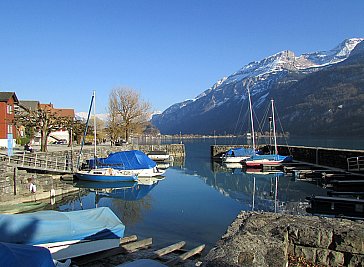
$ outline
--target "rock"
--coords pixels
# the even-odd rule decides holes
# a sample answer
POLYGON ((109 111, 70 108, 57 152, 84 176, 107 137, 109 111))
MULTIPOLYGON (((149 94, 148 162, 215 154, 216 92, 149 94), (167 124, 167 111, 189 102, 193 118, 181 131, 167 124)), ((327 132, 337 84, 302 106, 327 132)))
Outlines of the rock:
POLYGON ((204 264, 208 266, 287 266, 288 260, 288 255, 298 258, 303 258, 310 262, 324 266, 341 266, 345 265, 356 266, 362 266, 364 249, 364 226, 363 222, 355 222, 348 220, 329 218, 323 218, 312 216, 295 216, 283 214, 251 212, 246 212, 242 211, 227 230, 222 239, 218 241, 216 245, 205 257, 204 264))

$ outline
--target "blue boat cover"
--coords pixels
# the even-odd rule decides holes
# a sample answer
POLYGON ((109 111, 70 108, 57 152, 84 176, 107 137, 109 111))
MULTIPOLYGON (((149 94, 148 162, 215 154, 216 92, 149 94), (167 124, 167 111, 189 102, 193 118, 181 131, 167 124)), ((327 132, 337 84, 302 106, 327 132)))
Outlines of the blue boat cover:
POLYGON ((254 155, 254 149, 250 148, 232 148, 226 152, 226 155, 231 156, 237 156, 235 157, 243 156, 247 156, 254 155))
POLYGON ((16 244, 6 243, 0 242, 0 266, 13 267, 55 267, 50 251, 48 249, 41 247, 34 246, 28 245, 16 244))
POLYGON ((124 234, 125 227, 116 215, 107 207, 100 207, 100 208, 85 210, 67 212, 49 211, 43 211, 26 214, 16 214, 12 215, 4 214, 0 214, 0 242, 24 244, 31 244, 29 245, 48 243, 59 242, 71 240, 95 240, 111 238, 121 238, 124 234))
MULTIPOLYGON (((141 151, 137 150, 133 150, 129 151, 123 151, 119 152, 111 153, 105 158, 97 158, 96 163, 97 167, 108 167, 121 170, 146 169, 150 169, 156 167, 156 162, 150 159, 146 154, 141 151)), ((91 159, 87 161, 90 168, 95 168, 95 159, 91 159)))

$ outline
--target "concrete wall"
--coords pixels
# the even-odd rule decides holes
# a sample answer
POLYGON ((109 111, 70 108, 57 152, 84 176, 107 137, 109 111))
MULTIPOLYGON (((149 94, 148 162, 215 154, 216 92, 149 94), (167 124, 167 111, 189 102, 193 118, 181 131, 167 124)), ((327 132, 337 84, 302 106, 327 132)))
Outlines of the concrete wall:
MULTIPOLYGON (((343 149, 329 148, 315 147, 293 146, 278 146, 278 150, 279 154, 284 155, 293 155, 294 160, 302 161, 315 164, 344 169, 347 169, 347 158, 353 157, 364 156, 364 150, 355 150, 343 149)), ((211 158, 217 158, 223 153, 229 150, 232 146, 226 145, 212 145, 211 148, 211 158)), ((268 151, 269 146, 261 146, 262 149, 267 149, 268 151)), ((244 147, 242 146, 234 146, 235 147, 244 147)))

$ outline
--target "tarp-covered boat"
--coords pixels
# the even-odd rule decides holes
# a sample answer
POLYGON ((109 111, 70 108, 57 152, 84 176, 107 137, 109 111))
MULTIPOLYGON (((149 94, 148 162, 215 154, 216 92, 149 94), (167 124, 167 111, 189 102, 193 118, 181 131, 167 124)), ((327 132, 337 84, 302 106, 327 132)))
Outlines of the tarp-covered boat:
POLYGON ((36 266, 43 267, 54 267, 55 265, 49 250, 45 248, 28 245, 9 243, 0 242, 0 266, 13 267, 32 267, 36 266))
POLYGON ((123 237, 124 233, 125 227, 116 215, 107 207, 93 209, 67 212, 49 211, 43 211, 26 214, 7 215, 3 214, 0 215, 0 230, 1 228, 0 242, 34 245, 46 247, 50 250, 54 259, 64 259, 90 253, 119 246, 119 240, 123 237))
POLYGON ((232 148, 225 153, 222 158, 223 162, 230 163, 239 163, 244 160, 249 158, 254 155, 255 155, 255 150, 252 148, 232 148))
POLYGON ((97 165, 97 168, 112 168, 118 170, 131 170, 135 172, 139 177, 149 177, 161 175, 165 172, 160 170, 156 168, 157 163, 152 160, 144 153, 138 150, 131 150, 129 151, 124 151, 112 153, 109 154, 108 157, 104 158, 91 159, 87 160, 88 167, 91 169, 95 168, 97 165))

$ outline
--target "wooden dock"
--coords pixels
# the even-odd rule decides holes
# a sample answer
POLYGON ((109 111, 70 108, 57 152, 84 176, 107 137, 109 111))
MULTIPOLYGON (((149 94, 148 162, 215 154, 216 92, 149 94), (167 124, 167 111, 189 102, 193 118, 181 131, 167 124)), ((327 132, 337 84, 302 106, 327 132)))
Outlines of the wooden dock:
POLYGON ((158 261, 158 262, 167 266, 182 266, 186 263, 193 264, 194 267, 196 262, 198 262, 205 245, 200 245, 194 248, 188 250, 182 249, 187 245, 185 241, 174 243, 166 247, 158 249, 153 249, 153 242, 152 238, 148 238, 140 240, 139 241, 136 235, 121 238, 119 247, 108 250, 78 257, 71 259, 73 264, 81 267, 83 266, 87 267, 100 266, 115 266, 127 262, 134 261, 140 259, 146 259, 158 261))
MULTIPOLYGON (((364 150, 341 149, 333 148, 314 147, 298 146, 290 146, 278 145, 278 151, 280 155, 292 155, 294 159, 301 161, 318 165, 327 166, 337 168, 344 170, 357 171, 364 171, 364 150)), ((223 154, 231 148, 236 147, 247 147, 247 145, 212 145, 210 153, 211 153, 211 158, 218 159, 223 154)), ((260 148, 264 151, 270 151, 270 145, 260 145, 260 148)))
POLYGON ((362 199, 347 198, 341 197, 319 196, 313 196, 306 198, 310 201, 311 207, 309 209, 310 213, 317 214, 335 215, 339 217, 348 218, 364 219, 364 200, 362 199))

